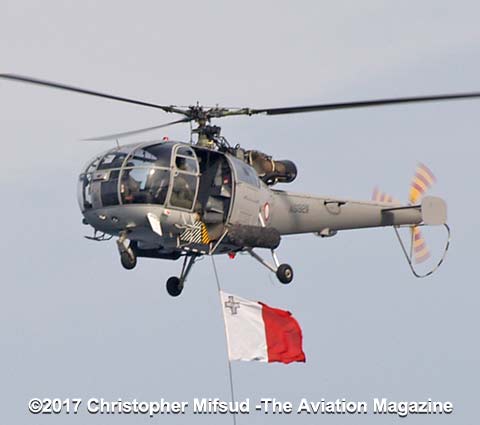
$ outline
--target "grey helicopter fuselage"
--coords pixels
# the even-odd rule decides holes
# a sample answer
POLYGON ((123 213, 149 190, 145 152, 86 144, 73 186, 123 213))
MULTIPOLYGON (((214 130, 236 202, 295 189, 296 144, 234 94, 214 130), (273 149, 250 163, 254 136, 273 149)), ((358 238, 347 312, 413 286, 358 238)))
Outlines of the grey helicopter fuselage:
POLYGON ((97 231, 116 236, 123 234, 136 244, 137 254, 151 257, 175 259, 194 245, 216 245, 214 250, 201 252, 219 254, 246 248, 277 248, 281 234, 314 233, 325 237, 334 235, 339 230, 394 225, 422 223, 422 208, 402 208, 400 204, 350 200, 301 194, 271 189, 260 177, 253 167, 231 154, 180 142, 165 141, 134 144, 112 149, 92 159, 79 176, 79 202, 85 221, 97 231), (202 223, 206 237, 189 240, 181 235, 193 235, 186 231, 195 227, 196 223, 202 223), (385 210, 399 208, 388 214, 385 210), (230 230, 231 236, 223 238, 230 230))
MULTIPOLYGON (((186 229, 200 222, 208 227, 208 242, 218 240, 227 226, 234 224, 254 226, 258 223, 259 206, 271 202, 272 192, 258 177, 254 169, 244 162, 228 154, 179 142, 163 142, 133 144, 112 149, 92 159, 81 173, 79 181, 78 199, 85 221, 97 231, 116 236, 128 231, 128 240, 137 242, 138 249, 150 253, 156 250, 160 259, 180 250, 189 244, 178 240, 186 229), (157 217, 160 230, 152 223, 151 216, 157 217)), ((221 253, 231 249, 221 246, 216 253, 221 253)))

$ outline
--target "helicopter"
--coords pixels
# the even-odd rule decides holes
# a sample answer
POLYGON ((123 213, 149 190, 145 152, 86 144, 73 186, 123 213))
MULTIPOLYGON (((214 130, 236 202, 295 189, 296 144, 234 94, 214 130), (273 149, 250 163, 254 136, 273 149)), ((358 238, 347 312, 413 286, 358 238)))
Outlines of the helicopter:
POLYGON ((231 146, 211 120, 234 116, 279 115, 382 106, 398 104, 479 98, 480 92, 460 93, 259 109, 193 106, 183 107, 156 104, 14 74, 0 74, 0 78, 79 93, 156 109, 181 116, 177 120, 151 127, 93 138, 88 140, 117 140, 117 146, 95 156, 82 168, 78 181, 78 200, 84 224, 93 227, 93 236, 86 236, 89 240, 106 241, 115 237, 122 266, 128 270, 135 268, 140 257, 173 260, 184 259, 180 275, 170 277, 166 282, 167 293, 175 297, 180 295, 195 262, 204 255, 227 255, 234 258, 237 253, 247 253, 274 274, 283 285, 293 281, 293 269, 288 263, 280 263, 276 251, 284 235, 312 233, 323 238, 333 237, 342 230, 390 226, 394 229, 411 270, 416 277, 429 277, 441 264, 449 247, 450 229, 447 224, 447 204, 442 198, 423 195, 436 179, 426 165, 420 164, 412 182, 409 203, 400 202, 375 189, 372 200, 355 200, 295 193, 274 188, 276 184, 293 182, 297 175, 297 166, 291 160, 278 160, 260 151, 245 149, 239 145, 231 146), (446 227, 448 236, 443 255, 437 265, 426 274, 416 272, 413 261, 422 262, 429 254, 420 231, 420 226, 442 226, 446 227), (118 146, 118 139, 178 124, 190 124, 191 138, 190 142, 162 140, 118 146), (410 253, 397 231, 403 226, 411 230, 410 253), (258 249, 270 250, 272 260, 268 261, 258 253, 258 249))

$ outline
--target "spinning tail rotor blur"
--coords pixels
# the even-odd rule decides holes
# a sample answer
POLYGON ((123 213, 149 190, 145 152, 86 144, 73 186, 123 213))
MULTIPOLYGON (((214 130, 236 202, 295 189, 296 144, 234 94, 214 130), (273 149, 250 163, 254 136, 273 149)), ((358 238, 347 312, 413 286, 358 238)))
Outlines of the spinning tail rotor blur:
MULTIPOLYGON (((424 163, 418 163, 414 176, 411 183, 409 195, 409 200, 412 205, 416 204, 428 190, 437 180, 429 168, 424 163)), ((430 253, 420 229, 418 226, 413 226, 411 231, 412 235, 412 240, 413 258, 417 264, 424 262, 430 258, 430 253)))
MULTIPOLYGON (((426 274, 419 274, 415 269, 413 264, 420 264, 425 262, 431 257, 430 250, 428 249, 426 241, 422 233, 421 228, 425 223, 421 223, 417 225, 410 226, 411 238, 410 250, 407 252, 398 232, 397 228, 394 228, 403 251, 413 273, 417 277, 425 277, 431 275, 442 263, 449 247, 450 231, 448 225, 444 224, 447 231, 448 237, 442 257, 436 266, 426 274)), ((404 208, 421 207, 421 202, 424 195, 433 185, 436 181, 436 178, 430 169, 424 164, 419 162, 417 166, 411 182, 409 193, 409 206, 404 208)), ((372 201, 376 202, 389 203, 393 205, 401 205, 402 203, 386 193, 381 191, 376 187, 373 192, 372 197, 372 201)))

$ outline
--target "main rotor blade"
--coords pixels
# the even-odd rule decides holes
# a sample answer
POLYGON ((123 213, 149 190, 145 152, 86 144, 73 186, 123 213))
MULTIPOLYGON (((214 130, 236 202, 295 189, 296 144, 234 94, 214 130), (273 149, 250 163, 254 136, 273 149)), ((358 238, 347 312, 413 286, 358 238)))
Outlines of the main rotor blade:
POLYGON ((141 101, 117 96, 94 91, 58 83, 38 79, 14 74, 0 74, 0 78, 21 82, 54 88, 64 90, 85 94, 104 98, 148 107, 160 109, 166 112, 171 112, 186 115, 186 113, 181 109, 171 106, 160 105, 141 101))
POLYGON ((183 119, 155 126, 124 132, 118 133, 85 139, 81 140, 88 141, 98 141, 111 140, 139 134, 170 126, 180 123, 186 123, 192 120, 188 118, 183 118, 183 119))
POLYGON ((274 115, 301 113, 320 111, 369 107, 408 103, 416 103, 437 101, 454 100, 474 98, 480 98, 480 92, 470 92, 468 93, 461 93, 424 96, 393 98, 348 102, 324 104, 311 105, 287 107, 274 108, 254 109, 247 110, 249 115, 259 114, 274 115))

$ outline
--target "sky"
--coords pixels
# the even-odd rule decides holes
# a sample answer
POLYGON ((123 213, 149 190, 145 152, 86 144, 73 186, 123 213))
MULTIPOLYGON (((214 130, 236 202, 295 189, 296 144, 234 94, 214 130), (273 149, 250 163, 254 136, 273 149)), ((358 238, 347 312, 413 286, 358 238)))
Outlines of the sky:
MULTIPOLYGON (((439 180, 431 192, 448 202, 452 241, 444 266, 430 278, 419 280, 411 275, 391 229, 346 231, 326 240, 310 235, 284 237, 277 253, 282 261, 292 265, 295 276, 291 285, 281 285, 272 274, 248 257, 216 258, 221 285, 228 292, 291 311, 303 328, 306 364, 233 363, 232 369, 237 400, 271 397, 285 401, 345 399, 370 402, 374 397, 420 401, 429 398, 454 403, 455 412, 448 416, 409 416, 403 424, 472 423, 477 416, 479 292, 475 262, 478 232, 476 221, 480 203, 476 194, 480 100, 282 116, 229 118, 221 122, 223 134, 230 142, 296 162, 299 172, 296 181, 279 189, 368 200, 375 185, 403 201, 407 199, 409 183, 418 160, 427 163, 439 180)), ((181 263, 141 258, 135 271, 121 268, 115 242, 96 243, 82 238, 91 232, 82 222, 76 199, 76 182, 83 165, 97 153, 112 147, 112 142, 81 142, 83 138, 154 125, 173 118, 156 110, 0 80, 0 134, 4 159, 0 171, 2 202, 2 276, 0 288, 1 422, 21 424, 105 424, 116 423, 215 424, 232 423, 227 416, 110 416, 80 415, 33 416, 26 407, 32 397, 129 399, 187 401, 197 397, 230 397, 222 316, 210 257, 196 264, 181 296, 173 300, 165 291, 165 279, 180 272, 181 263)), ((474 1, 265 1, 221 2, 15 1, 3 0, 0 18, 0 72, 17 73, 162 104, 268 107, 480 90, 480 5, 474 1)), ((270 416, 256 413, 239 417, 237 424, 296 423, 398 423, 396 416, 270 416)), ((188 141, 188 127, 174 127, 131 141, 163 137, 188 141)), ((440 227, 426 230, 434 257, 440 257, 444 236, 440 227)))

